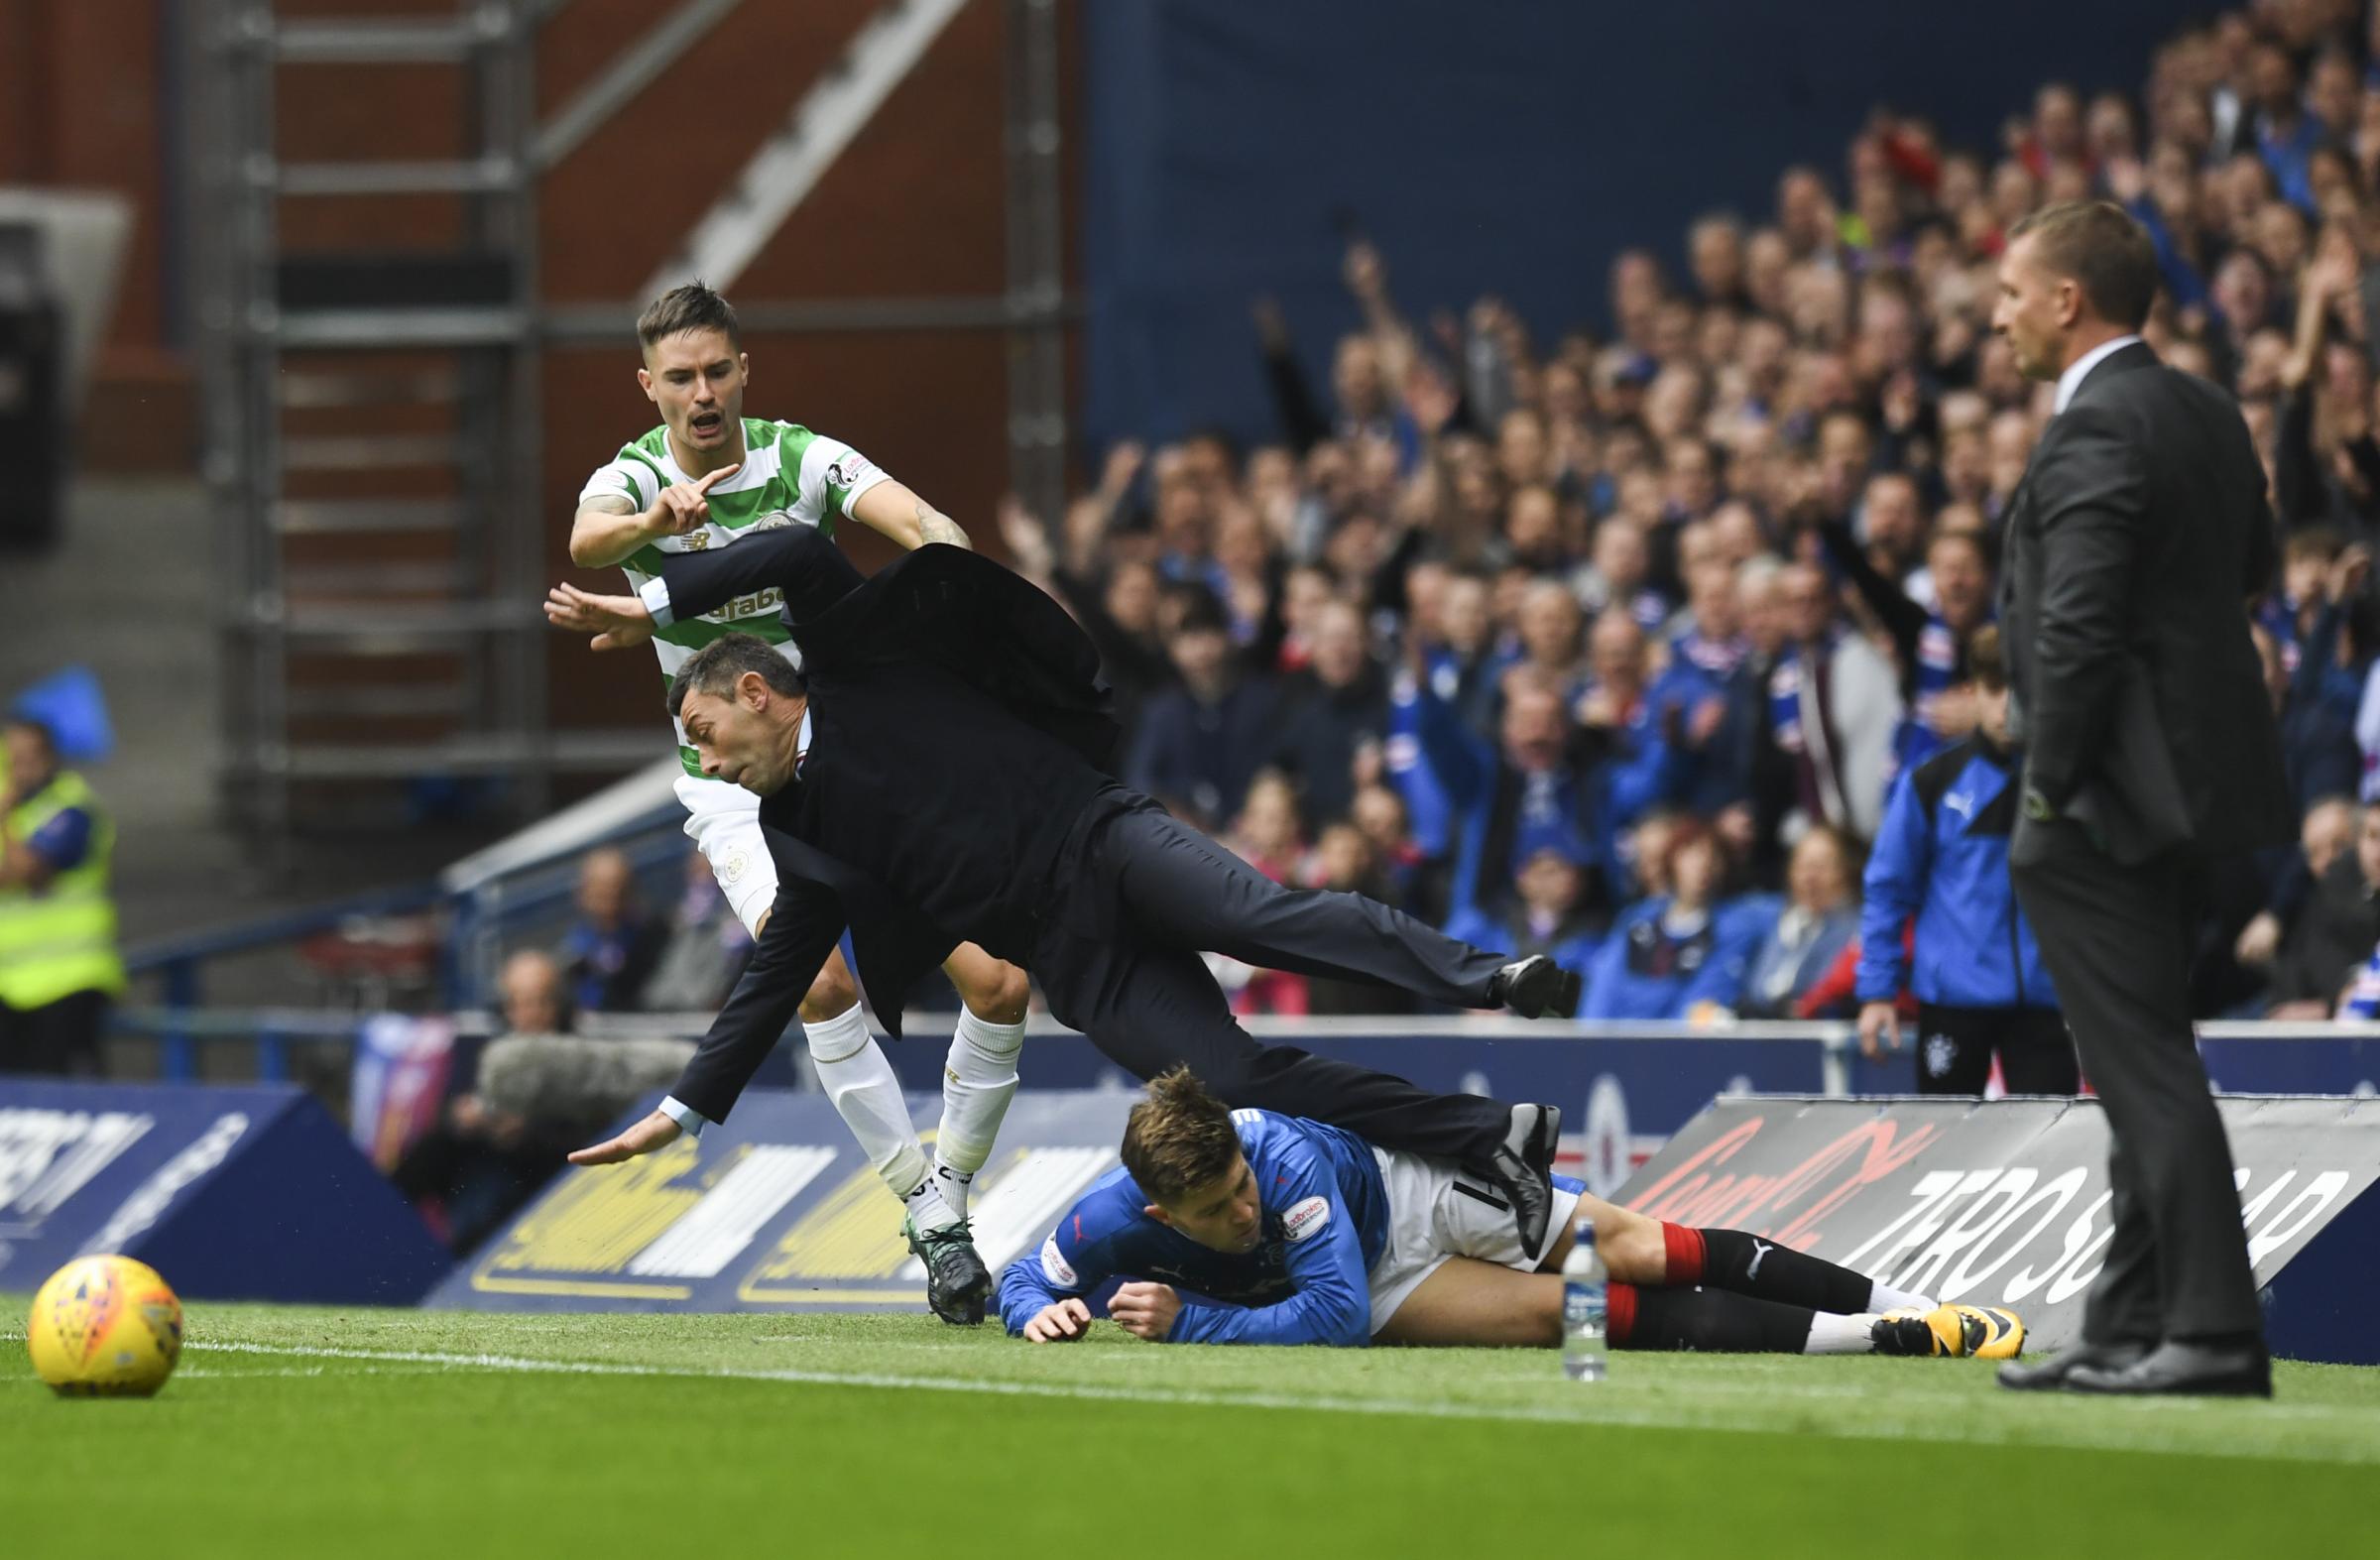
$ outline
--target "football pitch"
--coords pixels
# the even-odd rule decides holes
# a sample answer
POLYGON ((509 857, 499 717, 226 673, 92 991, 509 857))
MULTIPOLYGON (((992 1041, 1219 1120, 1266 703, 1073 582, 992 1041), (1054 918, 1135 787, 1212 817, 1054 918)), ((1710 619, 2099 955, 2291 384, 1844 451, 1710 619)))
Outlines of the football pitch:
POLYGON ((1145 1346, 1104 1322, 1084 1344, 1038 1347, 914 1316, 534 1316, 192 1304, 181 1368, 156 1400, 55 1400, 32 1374, 10 1296, 0 1378, 0 1551, 10 1556, 514 1556, 688 1552, 752 1555, 1719 1555, 2285 1554, 2368 1533, 2380 1470, 2380 1371, 2284 1365, 2276 1402, 2104 1401, 1999 1392, 1983 1362, 1617 1355, 1606 1383, 1566 1382, 1551 1352, 1235 1350, 1145 1346))

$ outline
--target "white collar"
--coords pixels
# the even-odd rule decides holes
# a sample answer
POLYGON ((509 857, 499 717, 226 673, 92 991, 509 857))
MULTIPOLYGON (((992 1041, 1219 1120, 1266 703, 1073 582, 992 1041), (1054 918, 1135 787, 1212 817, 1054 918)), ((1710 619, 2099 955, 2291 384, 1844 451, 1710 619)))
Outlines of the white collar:
POLYGON ((2085 377, 2100 361, 2126 346, 2140 342, 2142 338, 2136 334, 2125 334, 2101 343, 2077 360, 2062 373, 2057 382, 2053 406, 2053 415, 2064 413, 2085 377))
POLYGON ((810 750, 812 741, 812 719, 810 711, 806 703, 797 738, 797 755, 794 773, 797 778, 810 750))

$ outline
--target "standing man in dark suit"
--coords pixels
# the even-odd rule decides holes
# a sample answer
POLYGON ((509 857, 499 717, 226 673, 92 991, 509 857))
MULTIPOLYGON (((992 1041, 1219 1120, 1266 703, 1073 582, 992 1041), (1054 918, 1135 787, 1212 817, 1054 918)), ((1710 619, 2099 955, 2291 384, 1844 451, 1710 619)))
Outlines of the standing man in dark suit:
POLYGON ((953 546, 926 546, 867 580, 816 531, 791 526, 714 551, 671 555, 638 597, 600 597, 558 586, 547 613, 561 627, 600 631, 596 648, 617 648, 755 592, 781 591, 785 621, 805 660, 800 673, 745 635, 723 634, 684 663, 668 691, 708 774, 760 793, 763 834, 779 869, 778 900, 747 970, 664 1108, 615 1140, 572 1156, 584 1164, 632 1156, 725 1116, 848 923, 862 987, 893 1034, 908 985, 966 939, 1031 970, 1057 1015, 1141 1078, 1186 1062, 1227 1102, 1330 1121, 1392 1146, 1464 1162, 1505 1191, 1529 1252, 1543 1249, 1557 1111, 1427 1093, 1402 1080, 1284 1047, 1259 1047, 1236 1022, 1200 952, 1310 975, 1377 981, 1453 1007, 1510 1007, 1528 1017, 1574 1010, 1580 979, 1542 956, 1515 961, 1471 947, 1358 895, 1284 890, 1110 776, 1115 735, 1092 644, 1054 602, 1000 565, 953 546))
POLYGON ((2001 1383, 2022 1388, 2270 1395, 2270 1374, 2226 1138, 2194 1043, 2188 968, 2210 861, 2290 839, 2294 828, 2278 739, 2243 604, 2267 584, 2277 560, 2264 474, 2235 402, 2209 382, 2163 365, 2138 335, 2159 282, 2148 234, 2111 202, 2048 206, 2011 230, 1994 320, 2027 377, 2056 381, 2055 411, 2011 506, 2002 604, 2018 727, 2026 751, 2021 810, 2010 853, 2015 882, 2109 1124, 2113 1234, 2086 1305, 2082 1345, 2041 1365, 2003 1367, 2001 1383))

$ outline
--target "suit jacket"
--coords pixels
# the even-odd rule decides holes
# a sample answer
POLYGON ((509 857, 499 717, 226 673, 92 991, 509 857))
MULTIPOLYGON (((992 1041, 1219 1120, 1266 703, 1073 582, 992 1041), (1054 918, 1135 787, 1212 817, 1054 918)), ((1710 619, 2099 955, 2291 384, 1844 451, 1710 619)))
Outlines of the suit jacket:
POLYGON ((852 929, 857 975, 880 1019, 896 1037, 908 988, 963 939, 1020 961, 1063 897, 1053 876, 1092 798, 1108 787, 1117 730, 1092 644, 1052 600, 1007 569, 962 548, 929 544, 867 580, 813 528, 789 527, 715 552, 671 554, 662 567, 672 617, 684 620, 761 589, 782 590, 785 620, 802 652, 813 732, 798 778, 761 802, 760 821, 779 878, 778 898, 749 965, 674 1094, 710 1120, 719 1120, 778 1037, 846 923, 852 929))
MULTIPOLYGON (((2264 474, 2235 402, 2215 385, 2161 364, 2150 347, 2136 342, 2097 363, 2045 432, 2010 507, 2001 604, 2015 712, 2027 756, 2025 784, 2061 815, 2083 823, 2116 861, 2136 865, 2177 846, 2211 854, 2243 851, 2291 838, 2295 828, 2276 726, 2248 629, 2245 600, 2268 585, 2277 556, 2264 474)), ((2011 841, 2012 861, 2035 861, 2053 847, 2028 818, 2011 841)))

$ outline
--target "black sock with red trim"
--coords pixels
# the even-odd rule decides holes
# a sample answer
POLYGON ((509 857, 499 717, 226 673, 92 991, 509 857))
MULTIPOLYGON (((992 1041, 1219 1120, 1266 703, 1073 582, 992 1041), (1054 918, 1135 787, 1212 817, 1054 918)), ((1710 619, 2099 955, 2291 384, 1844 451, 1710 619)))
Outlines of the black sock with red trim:
POLYGON ((1740 1294, 1829 1313, 1855 1314, 1868 1311, 1874 1286, 1868 1276, 1737 1230, 1689 1228, 1665 1223, 1666 1281, 1673 1285, 1699 1282, 1740 1294))

